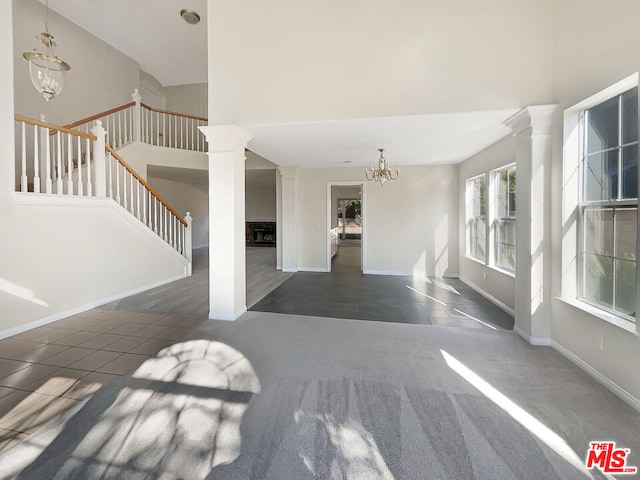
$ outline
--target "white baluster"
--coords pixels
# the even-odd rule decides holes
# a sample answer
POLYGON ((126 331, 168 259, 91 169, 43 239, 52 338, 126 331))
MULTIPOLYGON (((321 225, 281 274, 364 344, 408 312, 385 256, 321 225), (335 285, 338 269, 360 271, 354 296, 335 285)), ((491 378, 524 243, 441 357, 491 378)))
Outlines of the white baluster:
POLYGON ((105 197, 107 193, 107 179, 106 168, 108 162, 109 168, 109 174, 108 178, 109 186, 109 196, 112 197, 111 178, 111 163, 106 156, 105 144, 106 132, 102 125, 102 121, 98 120, 91 132, 97 138, 93 144, 93 151, 95 182, 96 197, 105 197))
POLYGON ((128 171, 128 175, 130 178, 130 212, 135 215, 134 194, 134 181, 138 182, 137 181, 133 175, 129 172, 128 171))
POLYGON ((166 242, 167 238, 167 234, 166 213, 166 206, 165 208, 162 204, 160 205, 161 211, 161 225, 160 223, 161 233, 160 235, 166 242))
POLYGON ((155 196, 153 196, 153 200, 154 216, 155 217, 154 224, 154 231, 157 235, 159 231, 158 224, 158 202, 155 196))
POLYGON ((135 203, 133 207, 132 208, 132 212, 136 217, 136 218, 140 219, 140 183, 136 178, 135 185, 135 203))
POLYGON ((40 193, 40 186, 39 165, 39 147, 38 142, 39 130, 37 125, 34 125, 34 193, 40 193))
POLYGON ((28 192, 28 181, 26 171, 27 166, 26 157, 26 126, 25 122, 21 122, 21 192, 28 192))
POLYGON ((172 244, 174 249, 176 249, 176 244, 177 244, 176 240, 177 226, 178 219, 174 216, 172 216, 172 244))
POLYGON ((124 129, 123 127, 124 133, 124 145, 128 144, 130 140, 128 124, 128 116, 129 108, 128 108, 123 111, 124 121, 124 129))
POLYGON ((146 187, 145 189, 143 184, 142 189, 142 221, 145 225, 149 224, 147 222, 147 215, 146 204, 147 192, 146 187))
POLYGON ((128 177, 127 172, 124 166, 122 166, 122 170, 123 190, 123 204, 126 211, 128 209, 127 194, 127 179, 128 177))
POLYGON ((184 148, 184 117, 180 117, 180 148, 184 148))
POLYGON ((188 275, 191 275, 192 271, 192 225, 193 219, 188 211, 185 218, 187 225, 185 228, 185 236, 184 255, 189 261, 188 271, 188 275))
POLYGON ((81 146, 81 137, 77 137, 77 173, 78 177, 77 184, 77 196, 84 196, 83 188, 82 173, 82 169, 81 146))
MULTIPOLYGON (((111 153, 108 154, 109 176, 109 196, 110 198, 114 198, 113 185, 113 164, 114 160, 111 154, 111 153)), ((117 169, 116 172, 117 174, 117 169)))
POLYGON ((61 133, 59 130, 55 136, 57 138, 56 163, 57 167, 56 178, 57 176, 56 185, 56 194, 62 194, 63 187, 62 174, 63 170, 62 165, 62 148, 61 133))
POLYGON ((115 114, 113 120, 117 122, 118 134, 118 145, 121 146, 123 145, 122 138, 122 114, 121 116, 122 111, 121 110, 117 112, 117 119, 115 114))
MULTIPOLYGON (((85 144, 86 155, 87 175, 87 195, 91 197, 93 193, 92 191, 92 187, 91 162, 90 140, 87 137, 85 144)), ((88 129, 88 125, 86 128, 88 129)))
POLYGON ((132 95, 132 99, 135 103, 132 113, 133 121, 132 120, 133 135, 132 137, 133 141, 141 141, 141 96, 136 88, 132 95))
POLYGON ((71 135, 67 133, 66 135, 67 139, 67 195, 73 195, 73 177, 72 179, 73 174, 72 157, 73 152, 72 145, 72 140, 71 135))
POLYGON ((116 168, 116 201, 120 204, 121 199, 120 194, 120 176, 119 169, 120 171, 120 166, 119 162, 115 159, 114 160, 116 168))
POLYGON ((162 146, 165 147, 167 146, 167 115, 163 113, 162 116, 162 146))

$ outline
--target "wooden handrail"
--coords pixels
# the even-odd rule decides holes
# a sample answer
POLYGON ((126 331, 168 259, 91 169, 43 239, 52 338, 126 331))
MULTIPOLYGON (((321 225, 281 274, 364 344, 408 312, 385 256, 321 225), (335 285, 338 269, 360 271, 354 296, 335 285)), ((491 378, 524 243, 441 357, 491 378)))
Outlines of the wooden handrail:
POLYGON ((154 112, 172 115, 180 117, 189 118, 203 121, 208 122, 208 118, 202 117, 186 114, 158 109, 154 107, 149 106, 143 103, 142 102, 141 106, 149 110, 154 112))
POLYGON ((68 128, 73 128, 78 126, 92 121, 117 112, 133 106, 135 106, 135 102, 130 102, 130 103, 102 112, 86 118, 64 126, 68 128))
POLYGON ((121 156, 114 151, 113 148, 108 145, 104 146, 108 152, 130 173, 157 199, 186 227, 188 227, 187 222, 164 200, 140 175, 130 166, 123 160, 121 156))
POLYGON ((45 122, 27 117, 21 115, 15 114, 14 117, 16 121, 20 121, 29 124, 39 126, 44 128, 48 128, 51 132, 55 133, 57 131, 80 137, 89 139, 93 141, 97 141, 97 137, 91 134, 83 132, 66 127, 61 126, 45 122))

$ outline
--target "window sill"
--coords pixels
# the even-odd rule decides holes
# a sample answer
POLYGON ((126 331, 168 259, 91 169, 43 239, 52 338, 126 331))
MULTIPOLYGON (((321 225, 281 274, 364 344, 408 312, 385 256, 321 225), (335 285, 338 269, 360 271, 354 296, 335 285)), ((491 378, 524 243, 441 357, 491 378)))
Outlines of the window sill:
POLYGON ((515 279, 517 277, 516 276, 515 272, 513 272, 506 270, 494 265, 486 265, 493 270, 498 272, 504 275, 515 279))
POLYGON ((469 255, 465 255, 465 258, 469 260, 484 266, 488 266, 487 265, 484 260, 479 259, 475 257, 473 257, 469 255))
POLYGON ((559 297, 555 297, 559 300, 592 316, 604 321, 633 334, 640 339, 640 332, 637 330, 636 323, 630 321, 623 318, 602 310, 585 302, 575 299, 570 299, 559 297))

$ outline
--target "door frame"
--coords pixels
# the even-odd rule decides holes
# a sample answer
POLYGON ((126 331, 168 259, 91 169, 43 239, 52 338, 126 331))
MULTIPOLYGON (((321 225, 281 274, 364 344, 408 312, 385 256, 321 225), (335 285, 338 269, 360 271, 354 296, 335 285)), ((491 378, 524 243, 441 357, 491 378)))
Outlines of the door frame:
POLYGON ((365 263, 366 255, 366 228, 367 224, 366 219, 367 212, 366 203, 366 182, 362 181, 329 181, 327 184, 327 193, 326 197, 327 201, 326 242, 326 271, 331 273, 331 234, 332 206, 332 197, 331 190, 333 186, 357 186, 361 188, 360 203, 361 201, 361 220, 362 224, 361 245, 361 274, 366 271, 365 263))

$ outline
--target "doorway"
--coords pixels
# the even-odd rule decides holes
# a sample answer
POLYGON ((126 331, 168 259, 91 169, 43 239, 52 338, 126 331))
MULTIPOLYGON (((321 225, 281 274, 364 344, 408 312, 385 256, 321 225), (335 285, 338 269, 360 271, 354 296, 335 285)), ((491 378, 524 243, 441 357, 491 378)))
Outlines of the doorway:
POLYGON ((327 271, 337 268, 341 270, 354 270, 361 273, 364 271, 365 247, 365 215, 364 186, 363 182, 328 182, 327 197, 327 271))

